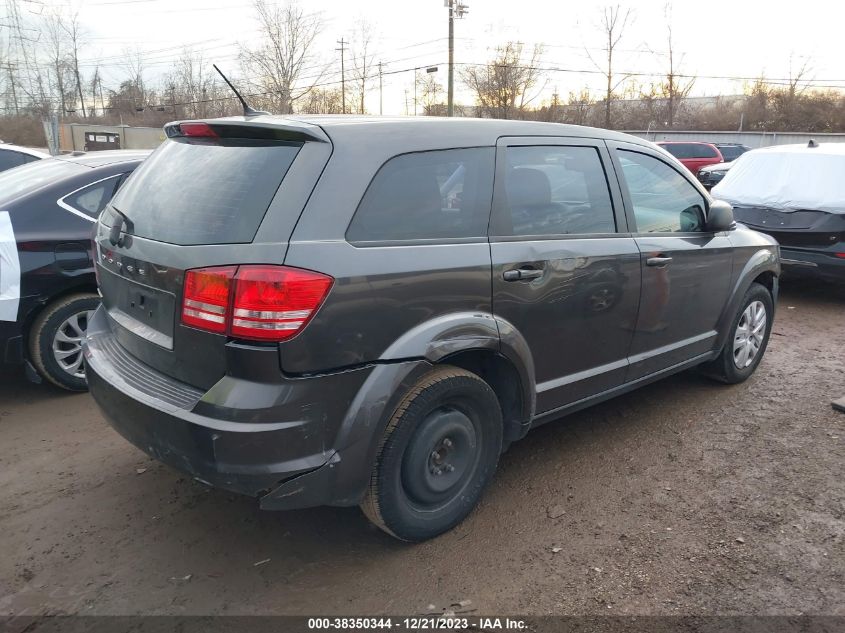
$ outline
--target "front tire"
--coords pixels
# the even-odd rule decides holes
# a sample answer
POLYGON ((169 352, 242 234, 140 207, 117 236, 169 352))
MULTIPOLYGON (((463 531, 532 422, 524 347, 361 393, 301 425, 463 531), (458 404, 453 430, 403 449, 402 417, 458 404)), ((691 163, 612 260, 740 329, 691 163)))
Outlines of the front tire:
POLYGON ((64 297, 48 305, 34 321, 29 334, 29 346, 30 358, 38 374, 44 379, 59 387, 71 391, 87 391, 84 361, 81 347, 89 319, 100 303, 98 296, 92 293, 80 293, 64 297))
POLYGON ((404 398, 389 421, 380 445, 369 488, 360 506, 367 517, 381 529, 400 540, 418 542, 437 536, 461 522, 478 503, 496 468, 502 445, 502 415, 497 397, 489 385, 476 374, 451 366, 441 366, 422 377, 404 398))
POLYGON ((731 325, 731 333, 719 357, 705 366, 705 373, 717 380, 729 384, 736 384, 744 381, 752 375, 761 361, 768 343, 773 322, 773 301, 768 289, 755 282, 749 288, 731 325))

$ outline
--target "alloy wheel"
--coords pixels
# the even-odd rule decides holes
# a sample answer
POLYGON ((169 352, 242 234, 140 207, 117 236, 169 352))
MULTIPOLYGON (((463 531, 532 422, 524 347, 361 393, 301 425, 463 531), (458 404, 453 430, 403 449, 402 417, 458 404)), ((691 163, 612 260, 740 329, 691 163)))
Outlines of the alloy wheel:
POLYGON ((53 355, 60 368, 74 378, 85 379, 85 368, 83 360, 82 343, 89 320, 93 314, 94 310, 87 310, 72 315, 57 328, 52 345, 53 355))
POLYGON ((754 301, 747 306, 740 319, 734 336, 733 353, 735 366, 740 369, 745 369, 753 363, 759 352, 763 342, 766 331, 767 319, 766 309, 762 301, 754 301))

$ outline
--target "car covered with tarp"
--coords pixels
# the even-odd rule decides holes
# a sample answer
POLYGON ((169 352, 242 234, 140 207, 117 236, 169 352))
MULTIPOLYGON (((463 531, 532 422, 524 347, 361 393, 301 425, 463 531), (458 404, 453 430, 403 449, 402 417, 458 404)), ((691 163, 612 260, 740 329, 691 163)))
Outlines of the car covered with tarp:
POLYGON ((786 273, 810 275, 836 281, 845 281, 845 144, 828 143, 820 144, 811 141, 807 144, 775 146, 748 152, 735 162, 725 176, 711 191, 712 195, 733 205, 736 220, 750 227, 773 236, 781 246, 781 262, 786 273))

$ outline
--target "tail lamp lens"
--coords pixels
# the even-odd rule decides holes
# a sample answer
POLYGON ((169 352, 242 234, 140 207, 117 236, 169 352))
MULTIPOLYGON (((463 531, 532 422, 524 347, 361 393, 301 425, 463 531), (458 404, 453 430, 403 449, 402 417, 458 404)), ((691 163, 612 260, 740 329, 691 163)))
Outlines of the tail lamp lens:
POLYGON ((232 279, 238 267, 232 266, 224 266, 191 270, 186 272, 182 313, 182 322, 187 325, 212 332, 221 333, 226 333, 232 279))
POLYGON ((266 341, 285 341, 300 332, 320 306, 332 285, 334 279, 321 273, 288 267, 265 265, 244 265, 207 268, 187 271, 181 321, 186 325, 218 333, 226 333, 235 338, 266 341))

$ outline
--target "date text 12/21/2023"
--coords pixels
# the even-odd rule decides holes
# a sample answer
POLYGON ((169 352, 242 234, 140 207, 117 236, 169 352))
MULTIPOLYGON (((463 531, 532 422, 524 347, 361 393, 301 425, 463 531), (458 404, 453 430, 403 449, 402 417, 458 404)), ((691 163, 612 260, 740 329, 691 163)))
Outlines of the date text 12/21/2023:
POLYGON ((410 631, 443 630, 447 631, 475 629, 490 630, 507 630, 518 631, 526 629, 526 624, 524 620, 505 617, 476 617, 472 618, 436 616, 416 616, 412 617, 343 617, 333 618, 308 618, 308 630, 375 630, 392 629, 410 631))

